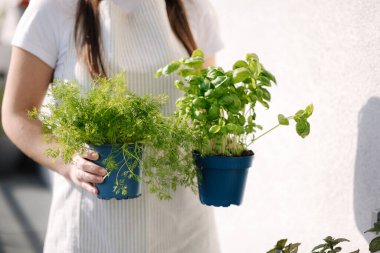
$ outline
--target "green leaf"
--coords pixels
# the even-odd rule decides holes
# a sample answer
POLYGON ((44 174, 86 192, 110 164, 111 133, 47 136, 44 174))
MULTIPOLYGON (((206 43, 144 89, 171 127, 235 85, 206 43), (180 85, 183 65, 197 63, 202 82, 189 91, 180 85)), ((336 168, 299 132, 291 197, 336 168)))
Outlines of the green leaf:
POLYGON ((371 240, 370 245, 369 243, 369 248, 370 252, 375 252, 380 251, 380 236, 378 237, 377 237, 371 240))
POLYGON ((271 87, 272 85, 271 81, 266 77, 261 75, 260 76, 258 79, 259 83, 260 81, 260 86, 266 86, 271 87))
POLYGON ((208 89, 210 90, 205 91, 204 96, 209 98, 207 99, 210 99, 213 95, 213 89, 208 89))
POLYGON ((284 115, 280 114, 278 116, 278 121, 280 125, 289 125, 289 121, 284 115))
POLYGON ((238 114, 240 110, 239 108, 232 105, 231 105, 227 107, 226 110, 234 114, 238 114))
POLYGON ((262 92, 263 92, 262 95, 263 99, 267 100, 268 101, 272 100, 271 99, 271 95, 267 89, 261 88, 262 92))
POLYGON ((365 233, 369 232, 373 232, 377 234, 380 233, 380 222, 376 222, 375 224, 374 222, 373 228, 369 229, 370 230, 365 231, 365 233))
POLYGON ((160 69, 157 70, 155 74, 156 79, 157 78, 161 76, 162 76, 163 73, 161 72, 163 71, 161 67, 160 69))
POLYGON ((204 79, 202 83, 201 83, 199 88, 202 93, 206 92, 207 91, 211 88, 210 82, 206 79, 204 79))
POLYGON ((226 88, 222 86, 220 86, 216 87, 213 91, 213 96, 217 98, 218 98, 228 93, 228 92, 227 88, 226 88))
POLYGON ((179 69, 179 72, 178 72, 181 77, 187 77, 187 76, 196 74, 194 70, 185 68, 183 68, 179 69))
POLYGON ((218 133, 221 129, 221 126, 217 125, 212 125, 214 126, 210 127, 209 132, 213 134, 214 134, 218 133))
POLYGON ((183 91, 184 84, 183 81, 179 80, 176 80, 175 83, 176 88, 179 90, 183 91))
POLYGON ((233 70, 237 69, 238 68, 244 67, 245 68, 249 68, 249 67, 248 63, 242 60, 239 60, 235 62, 233 66, 233 70))
POLYGON ((310 131, 310 124, 305 120, 301 120, 296 123, 296 131, 300 137, 304 138, 309 135, 310 131))
POLYGON ((302 244, 299 243, 296 243, 288 245, 288 252, 286 253, 297 253, 300 245, 302 244))
POLYGON ((377 229, 375 228, 371 228, 367 230, 363 233, 372 232, 374 233, 377 232, 377 229))
POLYGON ((333 239, 333 241, 335 244, 336 246, 338 243, 345 242, 349 242, 349 240, 344 238, 336 238, 338 239, 333 239))
POLYGON ((313 104, 311 104, 307 106, 305 110, 305 116, 308 117, 312 115, 314 109, 313 104))
POLYGON ((326 247, 326 244, 320 244, 316 246, 312 249, 312 252, 316 251, 322 248, 325 248, 325 246, 327 250, 328 246, 328 244, 326 247))
POLYGON ((228 82, 229 78, 226 76, 219 76, 211 82, 215 87, 216 88, 220 87, 221 86, 226 87, 228 86, 228 82))
POLYGON ((237 130, 238 126, 232 123, 230 123, 226 124, 226 126, 227 130, 231 133, 233 133, 237 130))
POLYGON ((246 122, 245 117, 243 115, 239 114, 238 117, 238 121, 241 126, 244 126, 246 122))
POLYGON ((261 89, 257 89, 256 92, 257 97, 261 99, 262 99, 263 95, 263 90, 261 89))
POLYGON ((185 59, 184 64, 189 67, 195 68, 199 68, 202 67, 203 63, 204 63, 204 59, 203 58, 199 56, 194 56, 196 57, 190 57, 192 58, 185 59))
POLYGON ((233 101, 231 106, 233 106, 231 107, 237 110, 240 110, 241 108, 241 101, 239 97, 237 95, 233 94, 232 97, 233 101))
POLYGON ((244 134, 244 127, 240 125, 237 125, 236 134, 239 135, 244 134))
POLYGON ((283 249, 285 247, 287 240, 288 239, 282 239, 278 241, 276 245, 276 248, 279 249, 283 249))
POLYGON ((205 121, 207 116, 206 115, 205 113, 200 111, 196 111, 194 115, 194 118, 198 120, 203 122, 204 121, 205 121))
POLYGON ((257 62, 257 67, 256 74, 258 75, 262 72, 262 68, 263 68, 260 62, 257 62))
POLYGON ((198 97, 196 98, 192 101, 195 108, 206 108, 208 105, 207 100, 202 97, 198 97))
POLYGON ((303 116, 305 112, 304 110, 301 110, 297 111, 297 112, 294 117, 295 121, 297 121, 301 120, 301 119, 303 116))
POLYGON ((201 82, 202 84, 204 79, 201 77, 199 77, 194 75, 190 75, 186 77, 185 80, 191 85, 195 85, 197 86, 201 84, 201 82))
POLYGON ((261 105, 262 105, 267 109, 269 109, 269 104, 266 102, 260 99, 259 101, 261 105))
POLYGON ((250 95, 248 95, 251 100, 252 104, 254 104, 257 100, 258 99, 256 95, 252 92, 250 93, 248 94, 250 95))
POLYGON ((253 116, 251 115, 249 115, 247 119, 248 123, 248 124, 252 124, 253 120, 253 116))
POLYGON ((202 50, 198 49, 195 49, 197 50, 194 50, 191 56, 192 57, 199 57, 204 58, 204 54, 202 50))
POLYGON ((251 90, 253 89, 254 91, 257 87, 257 84, 256 79, 252 78, 251 79, 251 88, 250 86, 251 90))
POLYGON ((180 62, 178 61, 174 61, 169 64, 170 65, 165 66, 162 70, 162 74, 167 75, 171 74, 172 73, 177 70, 180 66, 180 62))
POLYGON ((268 253, 282 253, 281 250, 275 249, 273 249, 267 252, 268 253))
POLYGON ((263 67, 261 74, 267 78, 272 81, 276 84, 277 83, 276 79, 274 75, 264 68, 263 67))
POLYGON ((248 134, 254 132, 253 124, 249 124, 245 126, 245 132, 248 134))
POLYGON ((218 119, 220 116, 220 110, 219 106, 215 103, 214 104, 213 103, 208 111, 208 120, 210 120, 210 121, 218 119))
POLYGON ((259 59, 257 55, 258 54, 252 53, 248 53, 246 56, 246 60, 249 61, 259 61, 259 59))
POLYGON ((234 70, 233 73, 232 79, 234 84, 242 82, 247 79, 251 76, 251 73, 248 68, 242 67, 234 70))
POLYGON ((212 80, 218 77, 218 76, 222 76, 225 75, 222 69, 221 68, 217 68, 213 67, 209 69, 206 76, 210 79, 212 80))
POLYGON ((225 107, 233 103, 234 101, 234 96, 230 94, 226 94, 228 95, 224 95, 221 99, 218 100, 219 104, 225 107))

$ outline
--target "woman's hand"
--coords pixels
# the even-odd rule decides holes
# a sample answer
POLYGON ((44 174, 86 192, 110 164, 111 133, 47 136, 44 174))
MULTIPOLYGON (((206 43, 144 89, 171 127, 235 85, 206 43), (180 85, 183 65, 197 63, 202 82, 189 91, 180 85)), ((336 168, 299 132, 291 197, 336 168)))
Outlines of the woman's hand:
POLYGON ((108 173, 105 169, 90 161, 96 161, 99 157, 98 153, 89 149, 86 153, 81 156, 77 155, 74 157, 73 162, 69 165, 68 178, 72 181, 78 186, 94 194, 98 194, 98 191, 94 185, 96 183, 102 183, 104 179, 102 178, 108 173))

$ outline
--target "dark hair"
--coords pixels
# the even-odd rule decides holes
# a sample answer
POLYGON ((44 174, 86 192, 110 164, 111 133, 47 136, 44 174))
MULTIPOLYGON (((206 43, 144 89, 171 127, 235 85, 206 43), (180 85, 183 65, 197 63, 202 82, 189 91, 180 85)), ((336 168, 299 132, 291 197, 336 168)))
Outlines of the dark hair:
MULTIPOLYGON (((75 39, 76 45, 80 59, 82 59, 87 66, 92 77, 102 76, 106 76, 106 72, 104 63, 101 52, 100 26, 99 15, 99 4, 101 0, 79 0, 77 10, 75 26, 75 39)), ((167 12, 170 24, 173 31, 177 37, 183 44, 189 54, 197 47, 190 28, 186 15, 186 12, 182 0, 165 0, 167 12)))

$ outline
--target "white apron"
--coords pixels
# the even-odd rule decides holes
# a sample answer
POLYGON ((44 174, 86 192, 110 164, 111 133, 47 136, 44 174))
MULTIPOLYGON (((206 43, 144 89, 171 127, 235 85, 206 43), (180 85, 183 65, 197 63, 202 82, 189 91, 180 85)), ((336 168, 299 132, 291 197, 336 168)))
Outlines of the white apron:
MULTIPOLYGON (((212 208, 201 205, 197 196, 188 189, 178 188, 171 201, 160 201, 143 186, 141 198, 127 200, 102 200, 75 185, 61 176, 55 173, 53 180, 53 196, 44 251, 46 253, 136 253, 215 253, 219 250, 212 208)), ((109 76, 124 70, 126 74, 128 88, 140 95, 150 93, 154 95, 163 94, 169 94, 169 100, 163 111, 167 114, 171 114, 175 109, 175 102, 180 94, 173 85, 174 77, 155 79, 154 74, 156 70, 173 60, 187 55, 186 51, 171 30, 164 0, 141 0, 128 12, 109 0, 101 2, 101 24, 105 61, 109 76)), ((55 71, 55 78, 72 80, 76 79, 85 89, 90 80, 87 70, 77 62, 76 52, 73 38, 72 29, 67 36, 70 40, 67 47, 61 52, 55 71)), ((74 19, 66 24, 73 26, 74 19)))

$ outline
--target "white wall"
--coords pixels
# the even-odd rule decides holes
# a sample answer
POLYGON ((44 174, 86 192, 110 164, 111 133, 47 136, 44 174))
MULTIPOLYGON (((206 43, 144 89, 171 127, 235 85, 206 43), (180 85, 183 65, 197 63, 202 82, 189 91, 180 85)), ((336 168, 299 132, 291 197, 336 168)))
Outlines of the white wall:
MULTIPOLYGON (((317 1, 293 0, 212 0, 218 14, 226 48, 218 56, 218 61, 223 67, 231 66, 235 59, 242 58, 248 52, 256 52, 266 67, 276 75, 279 85, 272 89, 273 103, 267 115, 258 115, 258 120, 268 127, 275 123, 277 113, 290 114, 312 101, 315 107, 315 113, 311 119, 312 129, 311 136, 304 140, 296 136, 293 127, 283 128, 253 145, 256 157, 250 173, 243 206, 215 209, 223 253, 237 252, 241 253, 266 252, 278 239, 287 238, 294 242, 302 242, 301 252, 308 252, 326 236, 345 237, 351 240, 345 251, 361 248, 361 252, 368 252, 368 243, 362 232, 371 226, 372 211, 380 206, 380 2, 376 0, 321 0, 317 1)), ((372 235, 366 235, 368 240, 372 235)))

